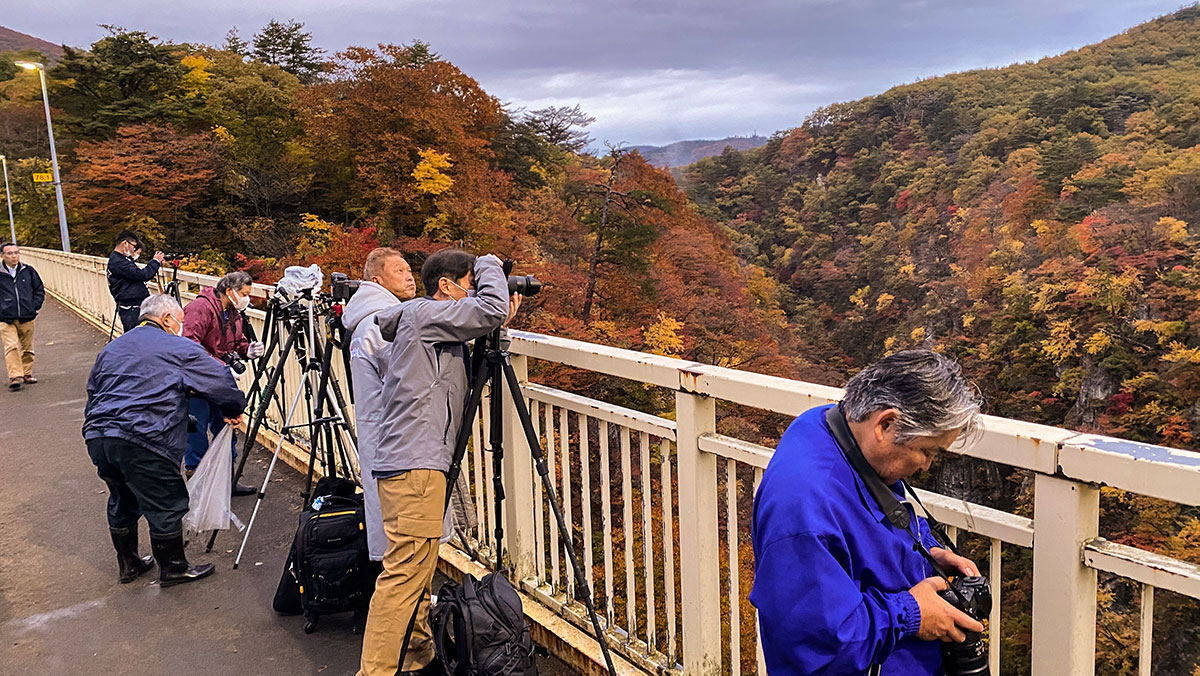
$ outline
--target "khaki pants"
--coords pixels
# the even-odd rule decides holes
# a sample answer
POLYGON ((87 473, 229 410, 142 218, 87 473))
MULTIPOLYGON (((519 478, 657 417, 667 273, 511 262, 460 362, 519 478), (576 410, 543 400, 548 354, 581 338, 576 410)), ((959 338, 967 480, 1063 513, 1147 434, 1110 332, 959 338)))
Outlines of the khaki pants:
POLYGON ((3 345, 6 366, 9 380, 32 375, 35 354, 33 349, 34 319, 25 321, 0 322, 0 341, 3 345))
POLYGON ((393 676, 396 671, 405 632, 418 600, 420 608, 405 658, 403 670, 419 670, 433 660, 435 654, 428 618, 429 609, 428 596, 438 557, 439 538, 442 534, 446 483, 444 473, 434 470, 411 470, 398 476, 377 481, 383 523, 388 542, 383 561, 384 570, 377 581, 364 634, 360 674, 364 676, 393 676))

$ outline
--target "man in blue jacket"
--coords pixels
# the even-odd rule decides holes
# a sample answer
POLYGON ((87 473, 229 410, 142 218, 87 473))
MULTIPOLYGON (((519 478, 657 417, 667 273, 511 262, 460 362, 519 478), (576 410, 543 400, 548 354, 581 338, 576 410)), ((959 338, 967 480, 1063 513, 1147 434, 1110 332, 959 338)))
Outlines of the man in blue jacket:
POLYGON ((124 230, 117 237, 114 244, 114 250, 110 253, 106 272, 110 293, 117 305, 117 313, 122 323, 123 331, 129 331, 138 324, 140 304, 151 294, 145 284, 156 276, 164 260, 164 254, 160 251, 155 253, 151 261, 143 268, 139 268, 136 263, 142 249, 141 242, 132 231, 124 230))
POLYGON ((839 410, 866 462, 909 513, 910 530, 894 527, 833 437, 827 418, 830 406, 814 408, 798 417, 785 433, 766 471, 755 502, 752 535, 757 574, 750 598, 758 610, 765 664, 771 676, 873 674, 904 676, 943 673, 939 641, 964 641, 964 630, 983 631, 981 624, 936 595, 948 585, 914 548, 918 538, 943 570, 978 576, 975 564, 941 547, 925 522, 905 499, 904 479, 929 467, 938 454, 976 429, 980 402, 973 386, 965 380, 956 362, 928 350, 914 350, 890 355, 851 378, 839 410))
POLYGON ((192 566, 185 557, 182 521, 188 510, 188 494, 180 469, 187 437, 187 396, 201 397, 215 405, 230 424, 238 424, 247 401, 229 371, 195 342, 183 337, 183 309, 167 295, 153 295, 140 304, 140 324, 107 345, 98 356, 87 383, 88 394, 83 431, 89 455, 109 489, 108 522, 118 558, 120 583, 130 582, 149 570, 156 559, 160 569, 159 582, 164 587, 199 579, 213 573, 213 565, 192 566), (153 558, 139 556, 137 520, 144 515, 149 525, 153 558))
POLYGON ((3 349, 10 391, 20 390, 23 385, 38 382, 33 375, 34 359, 33 341, 34 321, 44 302, 44 286, 36 270, 30 266, 20 262, 19 248, 13 241, 0 244, 0 343, 3 349))

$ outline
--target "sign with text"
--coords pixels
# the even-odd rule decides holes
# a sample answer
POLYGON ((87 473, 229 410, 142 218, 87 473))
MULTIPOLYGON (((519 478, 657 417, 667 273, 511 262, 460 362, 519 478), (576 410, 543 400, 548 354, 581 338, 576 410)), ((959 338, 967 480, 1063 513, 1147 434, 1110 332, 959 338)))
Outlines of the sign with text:
POLYGON ((50 183, 54 181, 53 174, 51 173, 33 173, 33 181, 37 183, 50 183))

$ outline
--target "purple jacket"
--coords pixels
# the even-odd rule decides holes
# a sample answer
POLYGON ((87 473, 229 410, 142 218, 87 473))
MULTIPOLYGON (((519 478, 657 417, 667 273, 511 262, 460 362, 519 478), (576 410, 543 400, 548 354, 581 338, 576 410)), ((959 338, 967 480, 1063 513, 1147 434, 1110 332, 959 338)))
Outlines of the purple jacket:
POLYGON ((249 343, 244 334, 241 315, 232 308, 227 310, 223 309, 221 300, 217 298, 214 288, 208 286, 184 308, 184 321, 183 336, 200 344, 213 357, 220 360, 222 355, 235 350, 240 356, 245 357, 249 343))

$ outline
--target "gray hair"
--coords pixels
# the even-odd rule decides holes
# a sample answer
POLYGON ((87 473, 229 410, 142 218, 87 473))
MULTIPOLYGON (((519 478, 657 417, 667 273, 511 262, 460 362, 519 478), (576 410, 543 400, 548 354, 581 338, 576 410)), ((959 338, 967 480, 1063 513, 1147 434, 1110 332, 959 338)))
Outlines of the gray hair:
POLYGON ((253 283, 253 279, 249 273, 242 271, 236 271, 225 274, 218 282, 215 287, 215 292, 219 295, 231 289, 238 290, 245 286, 253 283))
POLYGON ((182 313, 182 308, 178 302, 171 296, 164 294, 155 294, 149 296, 141 303, 139 311, 139 317, 160 318, 167 315, 173 315, 177 313, 182 313))
POLYGON ((897 423, 896 443, 905 443, 915 438, 936 436, 954 430, 962 430, 961 439, 965 441, 980 432, 979 415, 982 402, 978 389, 962 375, 961 368, 954 360, 929 350, 908 350, 892 354, 867 367, 847 383, 843 407, 850 422, 861 422, 874 412, 894 408, 901 414, 897 423))

